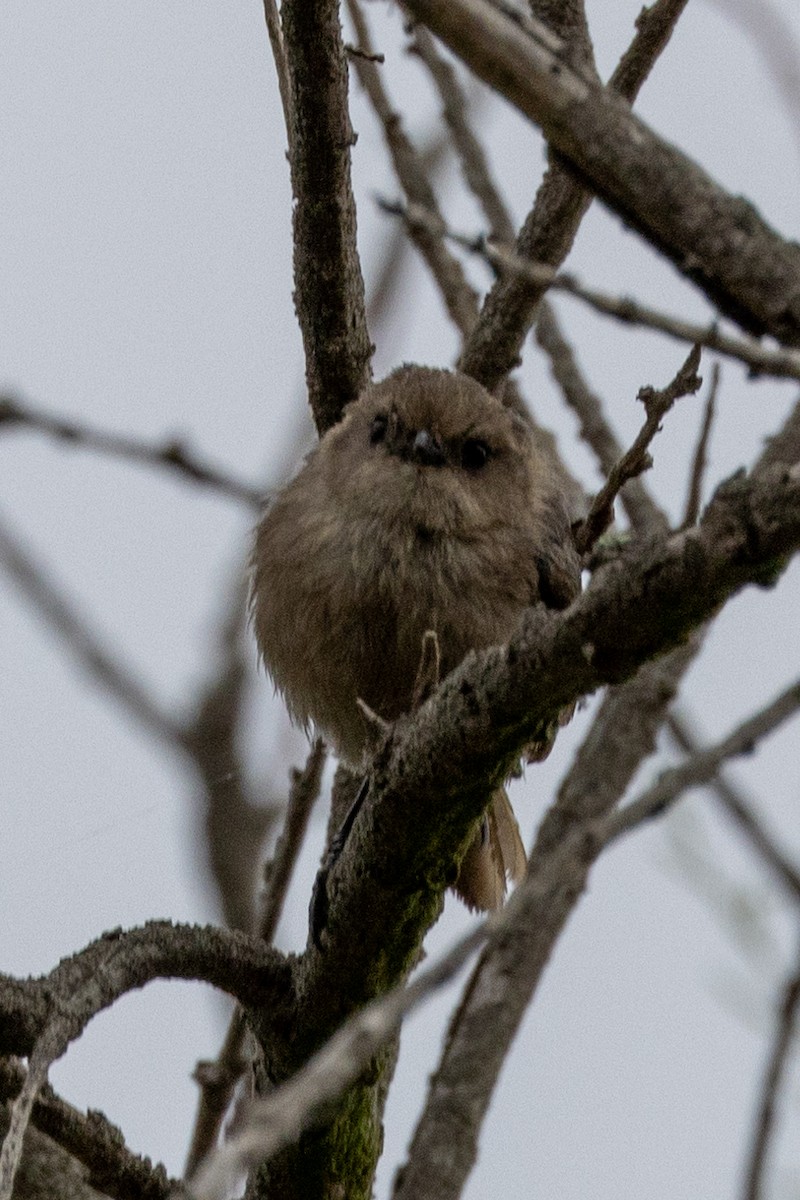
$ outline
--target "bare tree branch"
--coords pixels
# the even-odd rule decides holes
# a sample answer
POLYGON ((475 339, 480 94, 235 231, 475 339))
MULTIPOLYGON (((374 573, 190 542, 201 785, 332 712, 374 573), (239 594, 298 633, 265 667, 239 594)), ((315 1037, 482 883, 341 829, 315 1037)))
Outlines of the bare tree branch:
POLYGON ((312 809, 318 797, 326 758, 325 742, 318 738, 312 745, 306 764, 302 770, 294 768, 291 773, 291 786, 283 830, 279 838, 271 861, 266 865, 264 873, 264 891, 259 919, 259 934, 268 944, 272 943, 282 911, 289 883, 304 839, 312 809))
MULTIPOLYGON (((361 49, 365 51, 365 56, 357 58, 354 63, 359 79, 384 130, 385 139, 397 177, 406 195, 412 203, 423 205, 434 223, 443 226, 444 222, 423 161, 404 131, 401 117, 392 107, 383 84, 379 67, 374 63, 374 53, 363 11, 358 0, 347 0, 348 11, 361 49)), ((429 268, 438 286, 449 315, 463 335, 473 326, 478 310, 477 298, 467 281, 460 263, 447 250, 439 236, 426 229, 410 231, 413 241, 429 268)))
POLYGON ((442 102, 444 119, 451 136, 468 187, 480 204, 490 228, 492 238, 500 242, 513 243, 514 229, 508 209, 490 173, 484 149, 467 119, 468 107, 467 99, 453 68, 438 51, 435 41, 423 26, 417 25, 413 30, 411 49, 427 67, 436 86, 442 102))
MULTIPOLYGON (((800 904, 800 873, 791 860, 780 848, 755 815, 752 807, 724 775, 717 775, 709 785, 713 790, 723 809, 745 835, 749 843, 795 902, 800 904)), ((701 749, 699 743, 690 731, 690 724, 685 716, 673 710, 668 718, 667 725, 674 739, 684 752, 693 756, 701 749)))
MULTIPOLYGON (((178 1195, 179 1181, 169 1179, 162 1165, 153 1167, 148 1160, 130 1152, 125 1146, 121 1132, 96 1110, 84 1115, 58 1096, 46 1084, 33 1106, 32 1124, 61 1147, 86 1168, 88 1184, 119 1200, 167 1200, 178 1195)), ((26 1072, 15 1059, 0 1059, 0 1101, 14 1098, 22 1087, 26 1072)))
MULTIPOLYGON (((107 934, 77 954, 63 960, 48 976, 22 985, 33 996, 43 996, 46 1015, 30 1046, 22 1029, 0 1026, 0 1039, 12 1038, 8 1050, 29 1056, 28 1071, 12 1107, 9 1126, 0 1155, 0 1200, 10 1200, 22 1152, 23 1138, 36 1099, 52 1063, 61 1056, 94 1016, 127 992, 157 978, 201 979, 214 984, 246 1003, 286 1003, 291 997, 290 969, 285 959, 258 940, 208 927, 175 926, 167 922, 152 922, 141 929, 107 934)), ((16 1002, 19 986, 10 980, 12 1005, 16 1002)), ((3 982, 0 978, 0 1013, 3 1009, 3 982)))
POLYGON ((244 1012, 238 1005, 232 1014, 223 1043, 215 1060, 198 1062, 193 1077, 201 1090, 184 1171, 186 1177, 190 1177, 216 1146, 223 1120, 232 1102, 238 1083, 251 1063, 243 1052, 248 1026, 244 1012))
POLYGON ((408 0, 408 8, 479 75, 540 127, 551 144, 604 202, 632 225, 706 293, 719 308, 753 334, 770 333, 785 345, 800 345, 800 316, 794 299, 800 292, 800 248, 779 237, 744 199, 726 194, 700 167, 649 129, 624 103, 591 80, 570 69, 552 48, 552 34, 548 38, 532 23, 526 30, 487 0, 408 0))
POLYGON ((58 1058, 97 1013, 110 1006, 121 996, 159 977, 207 982, 246 1004, 272 1004, 278 1009, 292 998, 291 970, 285 957, 255 937, 210 926, 180 925, 165 921, 152 921, 137 929, 108 932, 75 954, 62 960, 47 976, 22 982, 0 975, 0 1054, 29 1056, 40 1039, 51 1031, 56 1042, 58 1058), (20 1005, 20 997, 25 997, 28 1006, 20 1005))
MULTIPOLYGON (((543 285, 519 275, 500 277, 489 294, 459 362, 462 370, 478 379, 491 390, 514 367, 544 291, 543 285)), ((590 196, 568 168, 551 154, 551 161, 532 208, 521 228, 514 248, 522 259, 558 268, 569 253, 578 228, 590 202, 590 196)), ((637 34, 609 84, 632 103, 668 39, 688 0, 659 0, 640 15, 637 34)), ((567 8, 547 0, 536 0, 535 15, 544 15, 567 42, 560 52, 571 62, 583 62, 586 70, 594 72, 588 39, 581 27, 580 16, 571 16, 567 8)))
POLYGON ((570 844, 583 845, 582 853, 565 877, 538 898, 527 891, 502 937, 494 938, 483 952, 450 1023, 441 1062, 432 1078, 425 1107, 415 1130, 406 1161, 395 1180, 394 1200, 449 1200, 459 1196, 476 1156, 479 1131, 508 1049, 531 1000, 556 941, 582 892, 586 875, 600 845, 590 830, 616 804, 642 760, 652 752, 664 712, 699 645, 694 642, 644 666, 631 681, 609 692, 552 808, 546 814, 530 857, 526 880, 536 877, 570 844))
POLYGON ((216 887, 226 925, 253 933, 256 928, 256 890, 265 841, 283 809, 277 796, 255 797, 247 782, 240 744, 242 723, 246 712, 250 674, 245 638, 247 623, 247 576, 243 567, 235 572, 220 620, 215 658, 208 679, 198 690, 195 710, 185 725, 185 741, 202 783, 201 798, 211 873, 216 887))
POLYGON ((745 1173, 742 1200, 760 1200, 765 1195, 764 1178, 769 1147, 774 1135, 777 1114, 776 1109, 779 1092, 784 1080, 797 1021, 798 1007, 800 1003, 800 970, 796 969, 785 985, 779 1008, 773 1044, 765 1070, 759 1111, 754 1130, 752 1145, 745 1173))
MULTIPOLYGON (((607 421, 600 400, 590 388, 579 366, 572 348, 564 336, 554 308, 544 299, 540 304, 536 330, 537 341, 549 358, 553 375, 569 408, 576 414, 580 423, 580 435, 596 456, 601 471, 606 475, 610 473, 623 454, 623 449, 607 421)), ((622 488, 621 500, 633 529, 640 533, 657 530, 664 532, 669 526, 667 516, 655 503, 640 479, 633 478, 622 488)))
POLYGON ((461 233, 448 227, 422 207, 379 198, 378 203, 385 212, 402 218, 407 227, 425 229, 432 235, 448 240, 480 258, 503 275, 516 276, 529 282, 542 295, 548 290, 562 292, 581 301, 596 311, 625 323, 654 329, 682 342, 700 345, 740 362, 749 367, 753 375, 767 375, 779 378, 800 379, 800 354, 795 351, 764 347, 755 338, 730 336, 720 332, 716 324, 703 325, 670 316, 644 305, 629 297, 616 297, 581 284, 570 274, 555 272, 551 267, 529 262, 504 246, 488 241, 483 234, 473 235, 461 233))
POLYGON ((137 438, 114 434, 44 412, 10 395, 1 395, 0 400, 0 431, 28 430, 41 432, 68 446, 96 451, 110 456, 163 468, 199 485, 208 487, 245 504, 257 512, 264 505, 263 489, 245 483, 206 462, 179 440, 172 439, 157 445, 137 438))
POLYGON ((275 0, 264 0, 264 11, 267 30, 276 70, 279 92, 287 137, 287 145, 292 148, 294 135, 294 115, 292 107, 289 76, 280 18, 275 0))
MULTIPOLYGON (((265 891, 259 916, 259 934, 267 944, 272 944, 290 880, 305 834, 311 811, 318 796, 326 755, 324 743, 318 739, 313 745, 303 771, 292 769, 291 786, 282 832, 278 840, 272 860, 265 868, 265 891)), ((236 1086, 249 1062, 242 1054, 247 1027, 243 1012, 237 1008, 231 1019, 225 1039, 216 1060, 200 1064, 196 1074, 201 1091, 185 1172, 189 1177, 215 1146, 224 1117, 232 1101, 236 1086)))
POLYGON ((690 474, 688 491, 683 520, 681 526, 685 528, 697 522, 701 505, 702 486, 707 464, 707 451, 712 426, 715 414, 716 398, 719 386, 720 372, 719 363, 715 362, 712 367, 711 381, 704 409, 703 419, 690 474))
POLYGON ((721 765, 731 757, 751 753, 759 741, 797 713, 800 708, 800 682, 795 682, 771 703, 743 722, 723 740, 708 748, 696 751, 687 761, 662 773, 656 782, 641 795, 607 820, 605 837, 610 841, 663 812, 689 789, 707 784, 715 777, 721 765))
POLYGON ((309 402, 320 434, 337 422, 346 404, 357 397, 369 381, 372 349, 366 323, 364 289, 356 242, 356 213, 350 178, 350 150, 354 139, 347 103, 347 67, 336 0, 283 0, 281 15, 291 94, 293 133, 290 145, 292 187, 295 199, 293 227, 294 244, 295 303, 304 343, 309 402))
POLYGON ((116 655, 106 648, 77 610, 62 594, 45 569, 34 560, 17 537, 5 523, 0 523, 0 564, 22 591, 32 606, 65 643, 89 676, 110 692, 136 722, 161 741, 175 748, 186 750, 184 730, 155 700, 116 655))
POLYGON ((700 347, 695 346, 673 380, 665 389, 656 390, 651 387, 641 387, 637 397, 645 406, 646 420, 629 450, 614 464, 603 487, 592 502, 588 515, 575 532, 575 541, 579 554, 586 554, 612 522, 614 501, 623 486, 630 480, 638 476, 653 464, 648 448, 660 427, 660 422, 678 398, 695 393, 703 383, 697 372, 700 362, 700 347))
MULTIPOLYGON (((393 1037, 403 1018, 454 977, 485 938, 490 924, 488 920, 466 934, 435 964, 424 971, 409 986, 397 988, 375 1000, 348 1020, 316 1055, 289 1080, 267 1097, 252 1104, 245 1126, 204 1164, 196 1177, 190 1180, 191 1193, 198 1200, 224 1200, 230 1187, 245 1170, 270 1157, 283 1147, 294 1143, 363 1072, 380 1048, 393 1037)), ((503 920, 503 913, 493 920, 503 920)))

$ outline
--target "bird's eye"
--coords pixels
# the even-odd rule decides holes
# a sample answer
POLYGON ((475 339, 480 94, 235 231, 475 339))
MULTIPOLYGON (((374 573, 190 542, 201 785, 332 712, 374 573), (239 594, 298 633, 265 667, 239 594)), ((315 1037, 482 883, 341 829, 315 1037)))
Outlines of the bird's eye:
POLYGON ((490 456, 490 449, 485 441, 478 439, 469 439, 464 442, 461 453, 461 464, 466 470, 476 471, 485 466, 490 456))
POLYGON ((382 413, 378 413, 373 418, 370 427, 369 439, 371 444, 375 445, 383 441, 387 430, 388 422, 386 414, 382 413))

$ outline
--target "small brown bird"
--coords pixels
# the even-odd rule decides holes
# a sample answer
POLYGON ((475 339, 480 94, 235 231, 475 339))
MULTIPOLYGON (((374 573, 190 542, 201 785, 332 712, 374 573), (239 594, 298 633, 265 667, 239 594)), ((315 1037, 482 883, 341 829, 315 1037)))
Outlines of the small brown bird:
MULTIPOLYGON (((566 607, 580 590, 580 573, 563 496, 548 462, 537 450, 528 424, 466 375, 406 365, 366 391, 348 407, 341 422, 326 433, 292 482, 277 496, 258 526, 253 557, 252 597, 255 631, 261 655, 293 718, 306 727, 312 721, 350 765, 359 766, 366 750, 367 727, 356 698, 389 722, 412 708, 424 634, 431 629, 437 634, 443 675, 454 669, 469 651, 506 642, 526 608, 540 600, 556 609, 566 607)), ((463 860, 455 889, 470 906, 487 910, 503 904, 507 877, 518 880, 527 861, 516 822, 504 790, 499 789, 463 860)), ((539 745, 530 755, 540 758, 549 746, 539 745)))

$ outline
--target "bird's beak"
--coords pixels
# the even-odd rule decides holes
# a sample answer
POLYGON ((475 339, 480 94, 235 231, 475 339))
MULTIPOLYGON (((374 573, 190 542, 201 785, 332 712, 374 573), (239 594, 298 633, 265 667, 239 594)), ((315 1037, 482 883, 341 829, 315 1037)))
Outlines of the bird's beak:
POLYGON ((425 466, 443 466, 446 460, 445 454, 440 442, 426 430, 422 429, 415 434, 411 447, 410 457, 412 462, 425 466))

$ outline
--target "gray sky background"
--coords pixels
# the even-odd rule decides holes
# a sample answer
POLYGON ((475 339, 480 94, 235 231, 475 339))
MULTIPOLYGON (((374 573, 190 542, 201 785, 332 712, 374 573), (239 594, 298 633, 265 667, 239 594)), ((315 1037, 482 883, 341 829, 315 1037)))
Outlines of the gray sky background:
MULTIPOLYGON (((260 3, 145 0, 58 5, 8 0, 0 9, 0 385, 51 411, 158 441, 177 433, 248 481, 281 476, 304 428, 301 347, 291 301, 290 194, 282 122, 260 3)), ((552 962, 501 1080, 467 1196, 479 1197, 727 1197, 735 1195, 769 1034, 773 998, 794 953, 794 926, 735 836, 698 794, 669 822, 626 841, 602 860, 552 962), (690 844, 715 866, 692 883, 690 844)), ((191 786, 181 768, 82 678, 64 649, 0 577, 0 746, 4 868, 0 877, 0 970, 38 974, 106 929, 159 917, 202 922, 217 916, 205 880, 191 786)), ((0 432, 0 511, 164 703, 178 711, 208 668, 214 619, 246 546, 251 516, 232 502, 146 469, 50 445, 36 434, 0 432)), ((636 109, 732 191, 746 194, 784 235, 798 237, 800 116, 786 105, 796 47, 783 36, 774 58, 725 4, 692 0, 636 109)), ((55 1086, 75 1104, 100 1108, 123 1128, 132 1147, 180 1171, 195 1103, 194 1062, 217 1052, 225 1009, 207 989, 174 983, 153 985, 101 1015, 51 1074, 55 1086)), ((705 737, 717 737, 788 683, 797 672, 798 569, 793 566, 776 592, 748 591, 727 608, 689 680, 685 695, 705 737)), ((623 441, 639 428, 638 387, 668 382, 686 353, 679 344, 615 326, 559 298, 564 324, 623 441)), ((569 266, 583 281, 700 320, 710 315, 705 301, 596 204, 582 226, 569 266)), ((746 381, 744 371, 725 363, 709 473, 712 483, 751 461, 796 397, 791 384, 746 381)), ((449 365, 458 343, 417 260, 408 260, 397 319, 377 334, 379 375, 403 360, 449 365)), ((387 1144, 377 1195, 385 1195, 436 1059, 452 989, 411 1020, 387 1114, 387 1144)), ((797 729, 790 726, 735 771, 787 846, 799 856, 797 729)), ((375 208, 373 194, 397 195, 376 125, 354 86, 355 174, 364 269, 372 280, 391 228, 375 208)), ((540 136, 498 100, 480 108, 492 159, 518 219, 528 208, 545 161, 540 136)), ((438 127, 438 109, 419 66, 402 53, 401 20, 390 4, 367 5, 396 103, 414 103, 411 130, 424 138, 438 127)), ((667 417, 649 480, 674 518, 681 513, 702 404, 689 398, 667 417)), ((262 676, 252 722, 252 769, 272 775, 304 754, 262 676)), ((598 478, 533 346, 528 346, 521 379, 589 488, 598 478)), ((516 805, 527 841, 588 723, 584 712, 564 731, 550 760, 516 788, 516 805)), ((600 69, 607 76, 630 37, 640 0, 588 0, 600 69)), ((800 1184, 798 1080, 794 1078, 772 1177, 775 1196, 796 1195, 800 1184)), ((321 812, 279 938, 289 948, 304 943, 307 898, 322 834, 321 812)), ((477 232, 481 221, 451 168, 441 190, 454 226, 477 232)), ((451 896, 428 948, 444 947, 472 919, 451 896)), ((800 11, 793 0, 771 5, 800 40, 800 11)))

